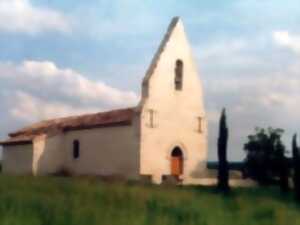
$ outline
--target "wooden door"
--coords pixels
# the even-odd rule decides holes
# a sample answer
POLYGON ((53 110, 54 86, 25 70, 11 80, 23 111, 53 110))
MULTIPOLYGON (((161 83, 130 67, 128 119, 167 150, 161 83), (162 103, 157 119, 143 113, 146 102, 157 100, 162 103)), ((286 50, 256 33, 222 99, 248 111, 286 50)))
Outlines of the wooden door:
POLYGON ((183 161, 182 156, 172 156, 171 161, 171 175, 178 176, 182 174, 183 172, 183 161))

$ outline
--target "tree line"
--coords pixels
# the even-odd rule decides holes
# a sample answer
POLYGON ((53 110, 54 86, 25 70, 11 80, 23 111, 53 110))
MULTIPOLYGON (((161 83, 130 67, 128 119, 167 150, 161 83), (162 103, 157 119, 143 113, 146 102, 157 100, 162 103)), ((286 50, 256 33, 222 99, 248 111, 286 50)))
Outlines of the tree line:
MULTIPOLYGON (((292 157, 286 157, 287 150, 281 139, 284 130, 279 128, 275 129, 270 127, 266 129, 262 128, 256 128, 255 133, 248 136, 248 140, 244 145, 244 149, 246 153, 246 157, 244 161, 243 176, 248 177, 256 181, 261 185, 278 184, 282 192, 286 192, 291 189, 289 179, 291 176, 292 178, 293 189, 296 197, 300 202, 300 149, 298 146, 296 133, 292 138, 292 157)), ((230 191, 229 182, 229 167, 227 159, 227 148, 229 135, 226 118, 226 112, 223 108, 221 115, 219 125, 219 136, 217 145, 218 147, 218 157, 219 161, 218 166, 218 189, 226 194, 230 191)))

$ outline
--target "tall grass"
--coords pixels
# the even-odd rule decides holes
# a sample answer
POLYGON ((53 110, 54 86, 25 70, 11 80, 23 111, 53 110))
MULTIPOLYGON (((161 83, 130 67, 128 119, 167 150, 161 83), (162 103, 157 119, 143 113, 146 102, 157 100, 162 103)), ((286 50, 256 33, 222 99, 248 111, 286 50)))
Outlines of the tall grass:
POLYGON ((282 196, 278 189, 270 188, 235 189, 228 197, 215 193, 214 188, 192 187, 148 186, 120 183, 104 183, 94 178, 86 179, 81 178, 27 177, 10 177, 0 176, 0 225, 59 225, 74 224, 91 225, 95 224, 114 225, 132 225, 155 224, 172 225, 180 224, 215 225, 229 224, 258 225, 262 224, 271 225, 288 225, 300 224, 300 208, 293 200, 291 195, 282 196))

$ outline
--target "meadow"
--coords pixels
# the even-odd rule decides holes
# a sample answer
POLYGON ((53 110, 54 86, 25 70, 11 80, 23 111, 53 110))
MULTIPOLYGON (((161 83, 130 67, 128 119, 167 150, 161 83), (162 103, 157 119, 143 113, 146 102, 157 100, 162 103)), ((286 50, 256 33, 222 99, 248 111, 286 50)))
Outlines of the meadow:
POLYGON ((170 186, 140 185, 133 182, 121 183, 107 183, 94 178, 34 177, 14 177, 0 176, 0 225, 66 225, 72 224, 91 225, 95 224, 112 225, 141 225, 145 224, 158 225, 194 224, 201 225, 221 225, 225 224, 248 225, 258 225, 262 224, 269 225, 293 225, 300 224, 300 206, 294 201, 291 193, 284 195, 276 188, 241 188, 233 189, 232 193, 227 196, 217 193, 213 187, 192 187, 170 186))

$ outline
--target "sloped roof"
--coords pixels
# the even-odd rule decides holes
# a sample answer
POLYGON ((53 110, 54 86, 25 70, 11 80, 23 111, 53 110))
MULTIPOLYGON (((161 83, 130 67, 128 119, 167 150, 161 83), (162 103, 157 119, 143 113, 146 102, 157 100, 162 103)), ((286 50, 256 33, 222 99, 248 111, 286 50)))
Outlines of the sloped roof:
POLYGON ((166 33, 165 33, 164 37, 159 46, 151 62, 149 67, 143 80, 143 84, 147 83, 150 77, 153 73, 159 61, 161 55, 170 39, 171 36, 174 30, 180 19, 179 17, 174 17, 169 25, 169 26, 166 33))
POLYGON ((42 121, 29 126, 15 132, 9 134, 10 138, 0 143, 2 145, 19 144, 28 143, 32 142, 33 138, 38 135, 43 134, 54 134, 60 132, 64 132, 72 130, 86 129, 115 126, 130 125, 134 116, 135 108, 127 108, 125 109, 121 109, 91 114, 80 115, 42 121))
POLYGON ((27 144, 32 143, 32 141, 34 137, 35 136, 29 135, 20 135, 22 136, 11 137, 8 139, 4 141, 0 142, 0 145, 8 145, 23 144, 27 144))

